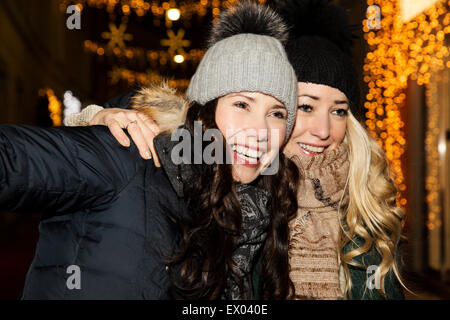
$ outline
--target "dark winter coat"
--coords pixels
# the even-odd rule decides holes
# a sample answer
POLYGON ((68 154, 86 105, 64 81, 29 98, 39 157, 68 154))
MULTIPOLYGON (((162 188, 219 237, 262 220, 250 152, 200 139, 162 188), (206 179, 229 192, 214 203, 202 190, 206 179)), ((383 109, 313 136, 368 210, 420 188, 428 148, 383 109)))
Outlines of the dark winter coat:
MULTIPOLYGON (((376 286, 379 282, 375 282, 374 275, 374 271, 368 273, 368 266, 378 266, 381 262, 381 256, 373 246, 369 251, 352 259, 359 264, 363 265, 365 267, 349 266, 349 270, 353 288, 351 294, 351 299, 356 300, 403 300, 404 296, 402 288, 399 282, 392 271, 388 272, 384 280, 386 296, 384 296, 377 290, 376 286), (372 288, 371 290, 367 282, 371 283, 372 288)), ((357 238, 354 243, 350 242, 343 249, 343 255, 363 245, 363 241, 359 238, 357 238)), ((400 266, 400 257, 398 260, 400 266)))
POLYGON ((168 299, 169 280, 164 256, 172 256, 180 242, 174 223, 166 215, 167 210, 176 217, 186 217, 182 188, 168 157, 171 142, 169 137, 163 135, 154 141, 165 169, 155 167, 152 161, 143 161, 134 145, 129 148, 120 147, 106 127, 58 128, 44 129, 25 126, 1 125, 0 130, 0 207, 5 210, 31 212, 42 211, 46 213, 39 227, 40 234, 35 256, 28 272, 22 299, 168 299), (74 268, 79 268, 80 281, 78 289, 74 268))

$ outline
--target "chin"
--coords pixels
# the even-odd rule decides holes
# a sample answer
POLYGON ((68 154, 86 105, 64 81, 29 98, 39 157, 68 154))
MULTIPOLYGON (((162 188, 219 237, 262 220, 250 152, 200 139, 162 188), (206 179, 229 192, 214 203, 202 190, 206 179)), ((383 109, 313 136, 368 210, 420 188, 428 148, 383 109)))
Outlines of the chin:
POLYGON ((260 171, 255 168, 248 168, 243 165, 234 165, 237 166, 233 168, 233 179, 237 182, 244 184, 248 184, 252 182, 257 179, 258 175, 259 177, 258 171, 260 171))

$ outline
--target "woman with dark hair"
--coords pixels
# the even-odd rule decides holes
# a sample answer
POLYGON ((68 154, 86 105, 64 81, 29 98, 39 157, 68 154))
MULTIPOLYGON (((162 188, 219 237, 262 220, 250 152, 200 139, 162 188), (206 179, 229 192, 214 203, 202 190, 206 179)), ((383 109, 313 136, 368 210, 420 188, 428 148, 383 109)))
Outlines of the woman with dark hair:
MULTIPOLYGON (((136 145, 126 149, 117 144, 105 127, 97 126, 78 128, 41 128, 6 125, 0 126, 0 207, 12 211, 46 211, 39 228, 40 234, 35 256, 28 273, 23 294, 23 299, 166 299, 171 298, 224 299, 248 299, 253 297, 251 274, 256 258, 261 257, 265 298, 285 298, 293 288, 288 275, 288 220, 296 211, 295 186, 298 179, 295 168, 283 155, 279 155, 279 170, 270 175, 264 174, 287 139, 294 122, 296 110, 296 78, 279 39, 286 39, 285 26, 271 9, 245 2, 220 18, 221 24, 243 14, 247 18, 240 24, 232 24, 211 44, 190 83, 186 101, 164 86, 144 89, 134 97, 134 104, 158 101, 186 119, 184 126, 160 135, 155 139, 155 147, 163 168, 139 157, 136 145), (232 164, 220 162, 232 158, 232 164), (231 156, 222 160, 221 153, 231 156), (173 141, 182 135, 183 141, 173 141), (207 136, 213 142, 206 145, 207 136)), ((126 125, 130 129, 139 124, 134 121, 126 125)))

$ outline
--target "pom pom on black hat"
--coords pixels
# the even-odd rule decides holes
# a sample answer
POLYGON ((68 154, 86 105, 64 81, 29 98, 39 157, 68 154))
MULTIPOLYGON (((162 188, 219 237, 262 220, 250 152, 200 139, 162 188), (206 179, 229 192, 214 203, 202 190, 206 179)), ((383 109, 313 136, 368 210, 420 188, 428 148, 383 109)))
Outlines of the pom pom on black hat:
POLYGON ((285 45, 288 39, 288 29, 285 22, 283 20, 272 8, 258 4, 254 1, 248 0, 241 1, 236 5, 221 13, 219 20, 212 28, 208 41, 208 47, 210 47, 220 40, 239 34, 248 33, 271 36, 275 38, 285 45))
POLYGON ((289 35, 291 40, 305 36, 316 36, 326 38, 335 44, 345 53, 350 54, 350 49, 353 43, 355 37, 352 33, 358 26, 352 26, 349 22, 347 13, 345 9, 333 3, 329 0, 275 0, 274 4, 277 10, 289 26, 289 35))

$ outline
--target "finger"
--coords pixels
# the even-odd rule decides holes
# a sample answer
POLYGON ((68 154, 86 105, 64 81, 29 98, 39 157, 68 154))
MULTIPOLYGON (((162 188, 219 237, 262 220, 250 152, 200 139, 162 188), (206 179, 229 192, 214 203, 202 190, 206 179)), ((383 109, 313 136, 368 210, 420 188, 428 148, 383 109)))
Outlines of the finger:
POLYGON ((148 122, 147 124, 139 117, 137 117, 137 122, 140 127, 145 139, 148 146, 149 146, 150 150, 152 153, 153 155, 152 149, 154 149, 153 146, 153 142, 154 138, 159 134, 155 132, 148 126, 148 122))
MULTIPOLYGON (((154 145, 153 139, 148 142, 148 138, 147 141, 149 144, 149 148, 152 155, 152 158, 156 167, 161 167, 160 161, 154 145)), ((155 136, 157 135, 153 133, 154 137, 155 136)))
POLYGON ((258 169, 258 175, 264 172, 272 163, 279 152, 280 151, 274 148, 270 150, 265 154, 264 154, 260 161, 260 165, 258 169))
POLYGON ((124 132, 120 124, 115 120, 111 120, 109 121, 108 121, 107 125, 111 133, 121 145, 125 147, 129 147, 130 145, 130 141, 126 134, 124 132))
POLYGON ((153 132, 157 135, 160 134, 160 129, 157 123, 152 119, 146 116, 145 114, 141 113, 138 112, 137 117, 142 120, 145 125, 153 132))
POLYGON ((150 159, 151 155, 149 147, 144 137, 141 126, 136 122, 134 123, 130 123, 127 128, 128 132, 136 145, 142 158, 146 159, 150 159))
POLYGON ((135 110, 128 110, 120 109, 122 110, 115 115, 114 114, 115 118, 116 118, 126 124, 130 123, 132 121, 136 121, 138 117, 137 116, 137 111, 135 110))
POLYGON ((152 144, 150 147, 150 152, 151 150, 153 160, 156 167, 161 167, 161 165, 158 155, 154 146, 153 141, 152 144))
POLYGON ((105 122, 105 123, 109 123, 111 121, 116 121, 120 124, 121 128, 126 129, 127 125, 131 122, 137 120, 136 112, 125 110, 120 109, 120 111, 111 112, 107 114, 104 116, 105 122))
POLYGON ((144 114, 138 112, 138 122, 139 124, 142 128, 144 135, 144 136, 149 147, 151 152, 152 158, 156 167, 161 167, 160 161, 153 142, 154 138, 155 137, 160 134, 160 129, 156 122, 151 119, 144 114))

